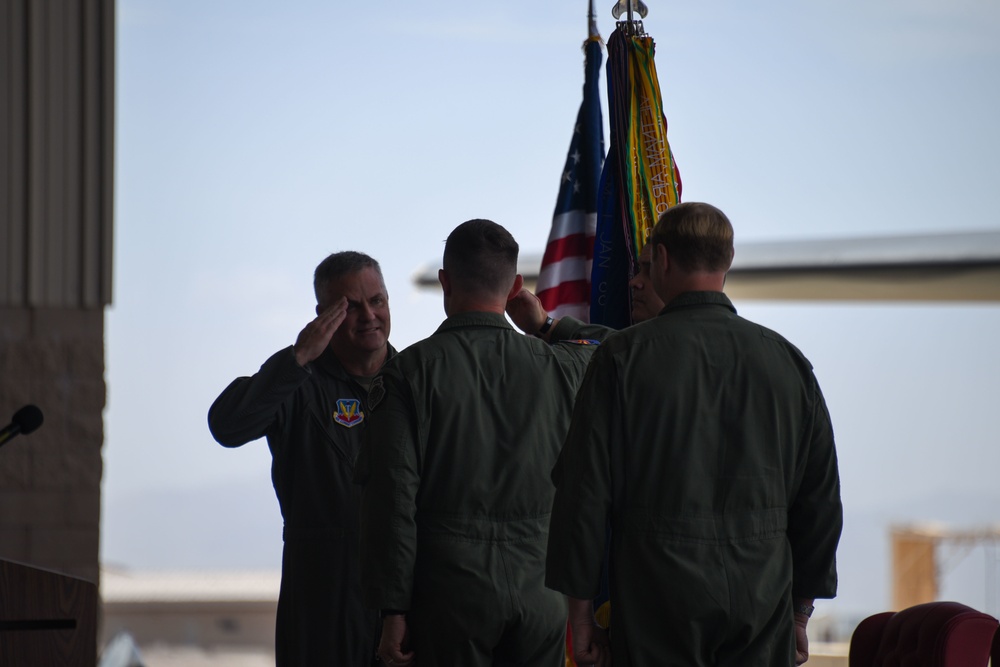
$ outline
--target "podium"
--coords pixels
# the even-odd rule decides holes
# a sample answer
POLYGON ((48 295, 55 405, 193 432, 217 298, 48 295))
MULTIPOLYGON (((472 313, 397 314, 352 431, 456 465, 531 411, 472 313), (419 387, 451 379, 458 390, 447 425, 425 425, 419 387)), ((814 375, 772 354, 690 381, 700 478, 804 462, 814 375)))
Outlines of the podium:
POLYGON ((94 667, 97 661, 97 628, 98 586, 91 582, 50 571, 0 559, 0 665, 15 667, 45 667, 49 666, 94 667))

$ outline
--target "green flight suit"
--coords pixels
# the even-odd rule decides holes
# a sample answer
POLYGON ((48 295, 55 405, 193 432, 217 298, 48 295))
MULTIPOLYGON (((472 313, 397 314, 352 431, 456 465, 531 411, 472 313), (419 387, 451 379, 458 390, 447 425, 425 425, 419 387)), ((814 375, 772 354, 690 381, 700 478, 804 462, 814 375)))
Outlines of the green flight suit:
MULTIPOLYGON (((544 567, 548 525, 554 489, 550 476, 569 423, 573 399, 595 346, 570 342, 553 345, 515 331, 500 313, 463 313, 448 318, 432 336, 406 349, 385 365, 369 392, 369 423, 355 478, 364 485, 361 509, 361 577, 366 604, 372 608, 406 610, 412 648, 420 666, 562 665, 567 608, 564 596, 544 587, 544 567)), ((562 338, 578 323, 567 317, 558 326, 562 338)))
POLYGON ((731 302, 720 292, 686 292, 670 302, 656 318, 627 329, 608 339, 595 354, 577 398, 572 423, 555 475, 557 485, 548 548, 546 585, 574 597, 588 599, 596 594, 606 542, 606 522, 611 521, 611 643, 615 667, 637 665, 663 667, 790 667, 795 661, 792 598, 829 598, 836 595, 836 550, 842 526, 842 506, 833 431, 823 396, 807 359, 780 335, 737 316, 731 302))
MULTIPOLYGON (((272 480, 283 520, 282 572, 276 623, 276 667, 311 667, 315 665, 369 666, 375 653, 378 628, 377 615, 364 607, 360 586, 357 544, 360 491, 353 482, 354 467, 366 422, 367 390, 348 374, 330 349, 303 368, 296 362, 292 346, 269 357, 254 376, 236 378, 215 401, 209 411, 209 429, 220 444, 235 448, 265 435, 272 455, 272 480)), ((390 359, 396 352, 390 344, 387 355, 390 359)))

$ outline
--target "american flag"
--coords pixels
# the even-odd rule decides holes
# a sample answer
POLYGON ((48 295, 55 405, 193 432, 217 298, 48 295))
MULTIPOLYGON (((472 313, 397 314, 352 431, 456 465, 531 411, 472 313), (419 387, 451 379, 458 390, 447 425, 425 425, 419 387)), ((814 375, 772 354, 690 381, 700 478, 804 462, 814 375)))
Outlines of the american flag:
POLYGON ((583 46, 586 55, 584 93, 561 181, 552 225, 540 270, 536 293, 548 313, 555 318, 569 315, 586 322, 590 319, 591 273, 597 214, 598 187, 604 160, 603 123, 599 92, 599 77, 602 59, 602 41, 591 18, 590 36, 583 46))

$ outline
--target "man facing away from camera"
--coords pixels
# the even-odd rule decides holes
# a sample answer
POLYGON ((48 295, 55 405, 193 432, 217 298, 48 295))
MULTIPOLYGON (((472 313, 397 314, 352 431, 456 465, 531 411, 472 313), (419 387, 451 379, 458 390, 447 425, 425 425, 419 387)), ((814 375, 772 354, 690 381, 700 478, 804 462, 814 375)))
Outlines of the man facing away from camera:
MULTIPOLYGON (((355 479, 364 484, 361 525, 362 583, 367 604, 380 610, 384 620, 379 655, 388 666, 457 666, 518 665, 563 666, 567 610, 565 596, 544 587, 545 549, 554 488, 550 476, 567 429, 574 395, 596 344, 579 341, 554 344, 518 333, 503 316, 507 305, 521 294, 522 277, 516 273, 518 245, 505 228, 486 220, 472 220, 458 226, 447 238, 440 278, 447 318, 432 336, 409 347, 387 363, 370 391, 370 423, 355 479)), ((563 318, 558 328, 579 326, 573 318, 563 318)), ((560 332, 558 338, 572 338, 571 332, 560 332)), ((598 630, 595 641, 605 641, 598 630)))
POLYGON ((842 527, 839 475, 831 420, 809 361, 781 335, 739 317, 722 289, 733 257, 733 228, 723 212, 707 204, 683 203, 666 211, 652 233, 650 279, 665 307, 659 315, 608 338, 595 353, 579 393, 559 465, 548 547, 546 585, 569 596, 574 639, 584 646, 591 643, 590 603, 598 589, 609 521, 612 625, 611 650, 615 666, 767 667, 799 665, 808 658, 806 627, 814 599, 835 597, 837 584, 835 555, 842 527))

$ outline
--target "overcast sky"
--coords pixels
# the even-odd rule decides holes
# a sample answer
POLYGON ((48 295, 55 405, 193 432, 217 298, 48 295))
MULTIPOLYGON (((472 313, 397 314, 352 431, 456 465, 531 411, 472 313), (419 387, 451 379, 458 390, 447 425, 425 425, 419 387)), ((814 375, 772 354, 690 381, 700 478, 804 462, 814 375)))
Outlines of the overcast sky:
MULTIPOLYGON (((233 377, 252 374, 270 354, 289 344, 313 315, 311 271, 329 252, 351 248, 371 253, 382 262, 392 309, 392 343, 399 349, 431 333, 443 317, 439 295, 414 289, 412 274, 438 259, 452 227, 476 216, 508 226, 526 253, 543 250, 582 89, 586 0, 452 3, 218 0, 118 0, 115 293, 107 319, 107 399, 102 559, 133 567, 218 567, 218 555, 183 530, 197 519, 215 521, 221 542, 232 525, 260 536, 263 550, 248 545, 231 566, 278 566, 281 523, 268 479, 269 456, 263 440, 234 451, 215 445, 205 425, 208 406, 233 377), (203 503, 196 518, 183 515, 184 501, 236 488, 230 505, 203 503), (144 514, 142 533, 125 516, 153 496, 163 499, 164 515, 144 514)), ((983 0, 841 0, 683 3, 647 0, 670 141, 682 174, 685 201, 708 201, 728 212, 740 242, 999 229, 1000 4, 983 0)), ((841 608, 880 608, 888 603, 886 526, 893 521, 937 519, 962 527, 1000 521, 996 472, 1000 466, 995 420, 1000 374, 1000 304, 834 304, 737 302, 740 313, 784 334, 811 359, 827 397, 837 433, 845 507, 873 532, 847 525, 841 558, 841 608)), ((996 603, 982 593, 990 556, 966 574, 945 576, 946 593, 981 608, 996 603)), ((605 39, 614 31, 610 0, 601 0, 597 20, 605 39)))

